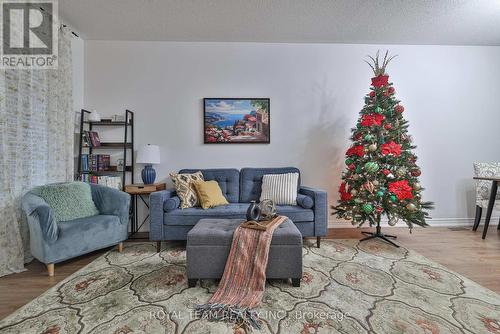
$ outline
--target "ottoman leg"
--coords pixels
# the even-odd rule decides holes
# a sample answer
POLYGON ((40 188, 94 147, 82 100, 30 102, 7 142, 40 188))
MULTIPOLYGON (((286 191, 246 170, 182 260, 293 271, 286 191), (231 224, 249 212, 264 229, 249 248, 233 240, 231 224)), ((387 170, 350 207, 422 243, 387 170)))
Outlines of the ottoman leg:
POLYGON ((300 280, 302 279, 298 278, 292 278, 292 286, 295 287, 300 287, 300 280))
POLYGON ((196 279, 188 279, 188 287, 191 288, 196 286, 198 280, 196 279))
POLYGON ((319 235, 317 238, 317 248, 320 248, 321 237, 319 235))
POLYGON ((161 249, 161 241, 157 241, 156 244, 156 249, 157 253, 160 253, 161 249))

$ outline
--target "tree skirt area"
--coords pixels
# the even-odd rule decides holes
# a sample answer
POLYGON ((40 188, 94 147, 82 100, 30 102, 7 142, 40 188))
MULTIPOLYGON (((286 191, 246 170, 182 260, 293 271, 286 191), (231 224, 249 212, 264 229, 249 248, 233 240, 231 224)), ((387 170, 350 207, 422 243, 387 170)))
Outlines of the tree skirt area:
MULTIPOLYGON (((289 282, 274 280, 268 282, 262 305, 257 309, 263 322, 262 330, 254 333, 431 333, 436 334, 475 333, 500 333, 500 296, 468 279, 408 249, 395 248, 377 240, 360 243, 356 240, 324 240, 319 250, 309 243, 303 247, 304 272, 300 288, 293 288, 289 282)), ((66 279, 0 322, 0 333, 42 333, 46 334, 81 333, 243 333, 242 329, 235 328, 233 324, 196 319, 193 312, 194 305, 205 303, 216 289, 216 281, 206 281, 194 288, 188 288, 185 269, 186 253, 183 247, 171 244, 159 254, 155 252, 155 245, 151 243, 134 243, 125 245, 124 252, 110 251, 66 279)))

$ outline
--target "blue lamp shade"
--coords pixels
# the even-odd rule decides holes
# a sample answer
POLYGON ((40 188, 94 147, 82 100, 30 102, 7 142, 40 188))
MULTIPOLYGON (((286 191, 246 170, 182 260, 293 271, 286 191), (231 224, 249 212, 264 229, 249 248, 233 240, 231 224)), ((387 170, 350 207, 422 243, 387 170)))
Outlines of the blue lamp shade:
POLYGON ((156 172, 152 166, 152 164, 160 164, 160 156, 159 145, 154 145, 148 144, 139 148, 136 161, 137 163, 146 164, 141 174, 142 178, 144 184, 153 184, 155 180, 156 176, 156 172))

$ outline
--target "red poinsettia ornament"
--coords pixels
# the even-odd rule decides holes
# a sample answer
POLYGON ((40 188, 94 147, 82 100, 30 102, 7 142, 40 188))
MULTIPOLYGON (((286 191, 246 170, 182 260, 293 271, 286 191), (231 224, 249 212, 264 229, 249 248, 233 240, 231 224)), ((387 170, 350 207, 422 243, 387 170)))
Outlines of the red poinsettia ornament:
POLYGON ((364 155, 364 148, 362 145, 359 145, 351 147, 347 150, 346 155, 350 157, 356 155, 360 157, 363 157, 364 155))
POLYGON ((386 156, 387 155, 399 156, 401 153, 401 146, 393 141, 391 141, 381 145, 381 151, 382 155, 386 156))
POLYGON ((389 191, 395 195, 396 195, 397 199, 400 200, 409 199, 413 199, 412 187, 409 185, 407 180, 399 180, 401 181, 397 181, 389 183, 388 187, 389 191))
POLYGON ((389 76, 387 75, 379 75, 377 76, 372 78, 371 80, 374 87, 379 88, 387 85, 388 84, 389 76))
POLYGON ((381 126, 382 122, 385 118, 383 115, 376 113, 372 113, 370 114, 366 114, 362 116, 361 122, 361 126, 369 127, 374 125, 379 126, 381 126))

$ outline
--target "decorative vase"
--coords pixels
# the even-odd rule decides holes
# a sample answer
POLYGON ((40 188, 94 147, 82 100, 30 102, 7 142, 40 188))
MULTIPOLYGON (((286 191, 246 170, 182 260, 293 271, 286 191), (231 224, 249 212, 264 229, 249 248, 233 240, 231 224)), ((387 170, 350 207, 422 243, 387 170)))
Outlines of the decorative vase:
POLYGON ((156 174, 156 173, 152 165, 146 165, 142 171, 141 175, 144 184, 153 184, 155 180, 156 174))
POLYGON ((262 200, 259 205, 260 215, 259 219, 265 221, 269 221, 276 217, 277 215, 277 210, 274 201, 269 199, 262 200))
POLYGON ((258 221, 258 220, 260 216, 260 209, 259 205, 256 204, 256 201, 251 201, 251 203, 247 210, 246 215, 246 216, 247 221, 258 221))

